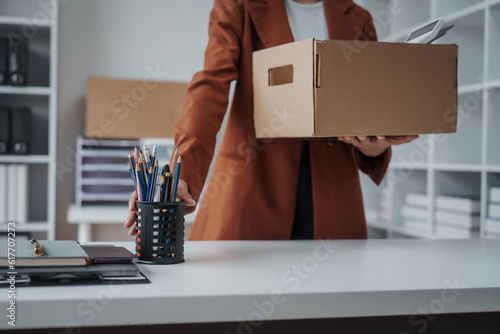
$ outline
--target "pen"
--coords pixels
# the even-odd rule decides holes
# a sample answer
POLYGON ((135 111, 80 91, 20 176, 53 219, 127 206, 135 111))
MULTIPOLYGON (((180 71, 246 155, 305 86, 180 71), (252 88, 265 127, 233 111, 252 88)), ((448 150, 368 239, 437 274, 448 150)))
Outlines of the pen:
POLYGON ((161 176, 160 193, 160 202, 164 202, 165 200, 165 176, 162 172, 161 176))
POLYGON ((172 191, 172 195, 171 202, 175 202, 176 200, 177 194, 177 190, 180 172, 181 166, 181 157, 180 154, 177 160, 176 170, 174 180, 174 185, 172 191))
POLYGON ((154 165, 156 161, 157 150, 157 146, 155 145, 153 145, 152 154, 151 161, 151 165, 154 165))
POLYGON ((166 197, 167 191, 166 191, 168 188, 166 182, 166 175, 167 171, 169 174, 170 170, 169 165, 167 164, 163 166, 161 173, 162 182, 160 188, 160 202, 166 202, 168 201, 168 197, 166 197))
POLYGON ((40 256, 43 255, 43 249, 40 245, 38 241, 35 239, 31 239, 31 244, 35 245, 34 246, 34 253, 36 256, 40 256))
POLYGON ((157 173, 159 165, 158 161, 156 160, 154 163, 153 172, 151 189, 150 194, 150 201, 154 201, 155 192, 156 192, 157 173))
POLYGON ((165 195, 164 202, 169 202, 170 200, 171 191, 172 187, 172 177, 170 172, 166 172, 168 173, 165 173, 165 195))

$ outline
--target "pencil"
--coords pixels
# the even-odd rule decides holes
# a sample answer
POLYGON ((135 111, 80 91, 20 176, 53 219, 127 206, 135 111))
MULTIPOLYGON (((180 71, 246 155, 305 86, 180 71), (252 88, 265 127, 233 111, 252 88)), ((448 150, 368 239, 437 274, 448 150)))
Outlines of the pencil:
POLYGON ((174 185, 172 191, 172 195, 171 202, 175 202, 176 200, 177 194, 177 190, 180 173, 181 165, 181 157, 180 154, 177 160, 176 170, 174 180, 174 185))
MULTIPOLYGON (((140 156, 139 161, 141 169, 141 170, 143 177, 143 181, 146 183, 148 178, 147 175, 147 169, 143 152, 139 150, 139 154, 140 156)), ((146 184, 144 185, 147 186, 146 184)))
POLYGON ((134 177, 134 184, 135 182, 135 165, 134 158, 132 154, 129 149, 128 154, 128 160, 134 176, 133 179, 134 177))
MULTIPOLYGON (((144 183, 143 175, 141 170, 140 163, 137 163, 136 166, 137 175, 137 179, 139 184, 139 189, 137 190, 138 196, 138 200, 141 201, 145 200, 146 198, 146 191, 144 183)), ((141 161, 141 159, 138 160, 141 161)))
POLYGON ((148 177, 147 188, 146 197, 146 201, 150 201, 152 185, 153 185, 153 181, 152 180, 154 171, 153 167, 150 167, 149 170, 148 177))
MULTIPOLYGON (((179 155, 178 152, 178 148, 176 145, 173 155, 172 163, 176 163, 178 159, 179 155)), ((172 177, 175 178, 175 170, 172 170, 171 173, 172 173, 172 177)))
MULTIPOLYGON (((139 169, 135 168, 135 172, 134 174, 136 181, 136 191, 138 196, 138 200, 142 201, 142 194, 141 187, 139 182, 139 178, 136 176, 139 169), (139 198, 140 195, 140 200, 139 198)), ((135 162, 134 166, 137 166, 137 164, 139 160, 140 157, 138 148, 136 146, 134 149, 134 158, 135 162)))
POLYGON ((134 174, 134 172, 130 163, 130 161, 127 161, 127 163, 130 175, 131 175, 132 180, 134 184, 134 189, 135 187, 137 191, 136 184, 136 180, 134 174))

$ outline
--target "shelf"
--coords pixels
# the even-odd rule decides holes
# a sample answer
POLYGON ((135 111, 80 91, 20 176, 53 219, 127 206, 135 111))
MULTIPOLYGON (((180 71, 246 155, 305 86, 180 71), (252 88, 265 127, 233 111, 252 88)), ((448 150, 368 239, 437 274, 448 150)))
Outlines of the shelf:
POLYGON ((46 155, 22 155, 17 156, 13 155, 3 155, 1 156, 0 157, 0 163, 5 163, 38 164, 44 164, 49 163, 51 159, 50 156, 46 155))
POLYGON ((49 226, 47 222, 37 221, 33 221, 35 222, 20 223, 16 223, 15 230, 17 232, 34 232, 47 231, 49 226))
POLYGON ((49 20, 45 22, 34 22, 33 18, 23 17, 16 17, 0 16, 0 26, 2 25, 13 26, 35 26, 39 28, 45 28, 49 29, 52 25, 52 20, 49 20))
POLYGON ((484 169, 483 168, 480 164, 463 164, 443 163, 435 163, 434 165, 434 169, 438 171, 449 171, 468 172, 480 172, 484 169))
POLYGON ((119 178, 116 179, 110 178, 105 179, 101 178, 85 178, 81 180, 81 184, 84 185, 114 185, 127 186, 132 185, 132 181, 130 175, 127 176, 129 177, 125 179, 119 178))
POLYGON ((500 80, 498 80, 490 82, 487 86, 488 89, 495 89, 500 88, 500 80))
POLYGON ((458 94, 461 95, 469 94, 477 92, 480 92, 483 88, 483 84, 481 83, 479 84, 472 84, 460 86, 458 88, 458 94))
POLYGON ((0 94, 4 94, 27 95, 48 96, 54 91, 51 87, 29 86, 0 86, 0 94))
POLYGON ((122 163, 118 164, 83 164, 82 167, 82 171, 85 172, 128 172, 128 169, 126 163, 122 163))
POLYGON ((367 226, 371 228, 374 228, 382 230, 388 231, 390 227, 389 225, 376 222, 367 222, 367 226))
MULTIPOLYGON (((428 228, 421 230, 414 230, 412 225, 404 225, 400 207, 405 203, 405 197, 408 192, 417 192, 426 193, 433 198, 440 195, 447 195, 481 197, 483 211, 488 200, 487 194, 490 186, 500 187, 500 130, 500 64, 497 60, 500 55, 500 0, 424 0, 420 1, 406 0, 379 0, 374 4, 367 0, 361 4, 370 9, 375 20, 379 19, 379 27, 385 18, 390 23, 383 25, 380 40, 395 42, 402 42, 411 30, 423 26, 435 17, 443 17, 446 23, 455 26, 435 43, 440 44, 458 44, 458 99, 457 132, 443 135, 425 135, 410 144, 393 147, 393 155, 384 182, 390 186, 390 190, 377 192, 363 184, 363 192, 368 191, 369 202, 380 204, 367 207, 367 211, 379 207, 378 216, 367 221, 368 227, 386 231, 389 238, 402 235, 420 238, 441 238, 433 235, 431 228, 434 218, 434 203, 430 201, 427 213, 428 228), (383 217, 391 223, 387 225, 377 217, 383 217)), ((487 237, 482 229, 481 236, 487 237)))
POLYGON ((500 165, 486 165, 486 172, 500 173, 500 165))
POLYGON ((390 229, 393 232, 417 238, 426 238, 429 236, 428 235, 425 231, 421 231, 414 229, 409 228, 405 226, 399 226, 395 225, 397 226, 391 226, 390 229))
POLYGON ((123 158, 126 166, 126 164, 127 154, 128 150, 122 150, 124 149, 118 150, 103 150, 97 149, 91 150, 87 149, 83 149, 81 153, 83 158, 84 157, 106 157, 119 158, 123 158))
POLYGON ((389 169, 402 170, 427 170, 428 168, 428 164, 426 163, 414 163, 412 164, 403 162, 399 162, 391 161, 389 165, 389 169))

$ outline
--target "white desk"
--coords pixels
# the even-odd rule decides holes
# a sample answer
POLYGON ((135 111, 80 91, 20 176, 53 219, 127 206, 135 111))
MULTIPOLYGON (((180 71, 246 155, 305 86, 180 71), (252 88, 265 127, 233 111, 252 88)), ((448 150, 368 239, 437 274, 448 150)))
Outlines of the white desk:
MULTIPOLYGON (((260 316, 265 320, 309 319, 376 316, 409 315, 424 307, 434 313, 491 312, 500 310, 500 240, 397 240, 345 241, 221 241, 185 242, 185 263, 173 265, 140 265, 142 271, 151 280, 152 284, 43 287, 18 287, 16 302, 17 308, 17 329, 28 328, 123 325, 234 322, 260 316)), ((0 305, 6 305, 8 294, 0 291, 0 305)), ((1 329, 9 328, 4 315, 0 325, 1 329)), ((132 249, 133 243, 120 243, 132 249)))

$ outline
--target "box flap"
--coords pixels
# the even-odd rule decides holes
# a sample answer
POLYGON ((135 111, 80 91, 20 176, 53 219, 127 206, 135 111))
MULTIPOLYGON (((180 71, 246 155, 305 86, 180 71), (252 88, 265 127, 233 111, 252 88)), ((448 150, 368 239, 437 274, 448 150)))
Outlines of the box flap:
POLYGON ((313 117, 314 113, 313 82, 313 39, 310 39, 253 52, 253 78, 254 100, 254 121, 257 138, 282 137, 309 137, 313 135, 314 129, 313 117))
POLYGON ((173 126, 181 114, 183 101, 188 85, 184 83, 128 80, 92 77, 88 79, 85 136, 89 138, 126 139, 138 139, 142 137, 150 137, 169 138, 173 137, 173 126))
POLYGON ((332 41, 316 41, 315 48, 319 58, 315 92, 315 103, 316 107, 315 130, 317 136, 370 135, 404 135, 456 131, 457 89, 456 77, 458 50, 457 45, 434 45, 330 40, 332 41))

